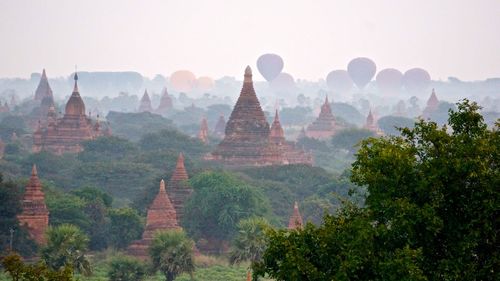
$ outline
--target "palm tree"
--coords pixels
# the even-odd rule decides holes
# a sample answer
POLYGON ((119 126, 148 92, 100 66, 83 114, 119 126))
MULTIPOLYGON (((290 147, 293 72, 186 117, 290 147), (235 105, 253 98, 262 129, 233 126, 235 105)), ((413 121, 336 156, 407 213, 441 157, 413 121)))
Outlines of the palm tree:
POLYGON ((149 250, 150 256, 152 260, 154 269, 159 270, 165 275, 167 281, 171 281, 175 279, 177 275, 185 272, 190 274, 192 278, 192 275, 195 269, 193 255, 194 242, 186 236, 183 230, 169 230, 165 231, 158 231, 155 235, 149 250))
POLYGON ((90 275, 92 271, 89 260, 85 254, 88 245, 89 239, 78 227, 70 224, 63 224, 58 226, 49 228, 46 233, 47 239, 47 244, 41 249, 42 258, 48 266, 54 270, 58 270, 70 264, 76 271, 85 275, 90 275))
POLYGON ((238 224, 238 231, 233 241, 229 259, 230 264, 237 264, 248 260, 252 262, 258 261, 261 257, 265 250, 267 245, 266 241, 265 230, 270 227, 266 219, 254 217, 254 218, 243 219, 238 224))

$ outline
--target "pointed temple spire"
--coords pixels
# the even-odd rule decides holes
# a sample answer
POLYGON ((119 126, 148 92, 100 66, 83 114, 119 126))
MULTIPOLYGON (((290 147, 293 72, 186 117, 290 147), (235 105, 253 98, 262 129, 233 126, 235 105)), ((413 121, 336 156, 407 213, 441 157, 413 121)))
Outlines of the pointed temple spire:
POLYGON ((44 200, 45 199, 41 184, 38 175, 36 165, 33 164, 30 178, 25 190, 22 202, 22 213, 17 216, 18 219, 21 225, 26 225, 30 236, 39 244, 43 244, 46 242, 45 237, 45 232, 48 227, 49 217, 49 213, 44 200))
POLYGON ((299 202, 295 201, 294 206, 293 213, 289 220, 289 221, 288 229, 298 229, 302 228, 303 224, 302 218, 300 213, 299 210, 298 203, 299 202))
POLYGON ((168 92, 166 87, 164 87, 162 91, 162 93, 159 106, 158 105, 157 112, 160 113, 165 113, 169 110, 173 108, 173 105, 172 100, 168 92))
POLYGON ((78 85, 77 81, 78 83, 78 77, 77 72, 75 72, 74 77, 74 86, 73 93, 79 93, 78 85))
POLYGON ((151 101, 148 93, 146 89, 141 99, 140 104, 138 110, 140 112, 152 112, 152 110, 151 101))
POLYGON ((145 231, 144 232, 141 240, 135 241, 129 246, 128 251, 131 254, 141 258, 147 258, 148 254, 147 252, 156 231, 162 230, 179 229, 178 220, 177 222, 176 212, 172 204, 166 191, 165 182, 161 179, 159 191, 157 195, 148 209, 147 214, 145 231))
POLYGON ((208 125, 207 121, 205 117, 203 117, 200 125, 200 129, 198 134, 198 138, 202 143, 207 144, 208 142, 208 125))
POLYGON ((278 110, 276 109, 275 113, 275 117, 270 130, 270 135, 271 141, 275 143, 276 144, 283 144, 285 141, 284 131, 280 123, 278 110))
POLYGON ((327 95, 325 101, 321 107, 321 111, 317 119, 313 123, 308 126, 307 131, 307 136, 312 138, 321 139, 325 139, 329 138, 335 134, 336 130, 335 118, 332 113, 331 107, 327 95))
POLYGON ((188 174, 185 168, 184 161, 184 156, 181 151, 177 160, 176 167, 170 179, 169 183, 170 187, 168 192, 172 201, 172 203, 176 211, 179 222, 181 222, 184 214, 184 205, 187 200, 190 196, 193 191, 188 181, 189 179, 188 174))
POLYGON ((434 112, 438 109, 439 105, 439 101, 435 92, 435 90, 433 87, 431 95, 428 100, 427 103, 427 105, 423 112, 423 117, 425 118, 429 118, 433 112, 434 112))
POLYGON ((34 99, 40 101, 47 97, 53 99, 53 93, 49 84, 45 69, 43 69, 42 75, 36 90, 34 99))
POLYGON ((223 114, 221 114, 217 122, 214 130, 214 134, 219 137, 224 137, 225 133, 226 122, 223 114))

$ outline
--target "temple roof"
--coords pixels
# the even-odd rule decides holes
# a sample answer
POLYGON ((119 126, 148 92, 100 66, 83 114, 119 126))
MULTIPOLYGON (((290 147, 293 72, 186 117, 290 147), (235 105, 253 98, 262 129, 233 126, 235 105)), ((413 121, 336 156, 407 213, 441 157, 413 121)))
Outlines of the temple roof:
POLYGON ((78 75, 75 71, 74 78, 74 88, 71 96, 66 105, 65 111, 65 115, 71 115, 78 116, 85 115, 85 105, 79 93, 78 85, 77 83, 78 79, 78 75))
POLYGON ((270 128, 256 95, 253 85, 251 68, 248 65, 245 70, 243 86, 239 97, 228 121, 226 125, 225 134, 227 139, 237 138, 241 140, 258 142, 262 142, 262 140, 268 138, 270 128))
POLYGON ((214 130, 215 134, 222 136, 226 133, 225 132, 226 122, 223 114, 221 114, 217 122, 214 130))
POLYGON ((184 163, 184 157, 182 152, 180 152, 178 157, 175 170, 174 171, 171 177, 170 182, 171 188, 176 189, 184 187, 183 181, 184 183, 189 179, 184 163))
POLYGON ((208 141, 208 125, 207 121, 205 117, 203 117, 200 125, 200 129, 198 135, 198 137, 203 143, 207 143, 208 141))
POLYGON ((160 103, 158 107, 159 110, 163 109, 167 109, 172 107, 172 100, 168 92, 166 87, 164 87, 162 91, 162 97, 161 95, 160 103))
POLYGON ((436 94, 434 89, 432 89, 432 93, 427 102, 427 107, 431 109, 437 109, 438 105, 439 105, 439 101, 436 94))
POLYGON ((289 229, 295 229, 302 228, 303 223, 301 215, 299 211, 298 204, 299 203, 295 202, 294 205, 293 213, 289 220, 288 230, 289 229))
POLYGON ((285 142, 284 131, 280 123, 278 111, 276 108, 275 116, 274 120, 271 126, 270 133, 270 137, 273 141, 278 142, 285 142))
POLYGON ((370 108, 369 113, 366 119, 366 126, 372 126, 374 123, 374 117, 370 108))
POLYGON ((49 97, 53 100, 53 93, 49 84, 45 69, 43 69, 42 75, 36 90, 35 93, 35 100, 39 100, 40 101, 44 99, 45 97, 49 97))

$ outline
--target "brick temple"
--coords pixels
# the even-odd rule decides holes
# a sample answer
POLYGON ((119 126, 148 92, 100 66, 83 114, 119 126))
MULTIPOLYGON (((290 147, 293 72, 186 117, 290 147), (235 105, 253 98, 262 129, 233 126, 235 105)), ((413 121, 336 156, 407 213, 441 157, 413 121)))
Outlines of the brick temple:
POLYGON ((145 259, 149 258, 148 249, 152 242, 155 232, 161 230, 179 229, 180 227, 177 221, 176 212, 171 202, 167 193, 164 180, 161 179, 159 191, 157 195, 148 209, 146 221, 146 226, 141 239, 132 242, 128 249, 128 253, 139 258, 145 259))
POLYGON ((153 111, 150 98, 148 93, 146 89, 140 101, 140 106, 139 104, 138 112, 151 112, 153 111))
POLYGON ((176 167, 170 179, 169 186, 167 191, 174 207, 177 215, 177 219, 181 224, 184 213, 184 205, 187 200, 190 196, 192 194, 193 190, 189 184, 188 180, 189 180, 188 174, 185 168, 184 161, 184 157, 182 153, 180 153, 176 163, 176 167))
POLYGON ((373 114, 371 109, 370 108, 364 127, 364 129, 366 129, 372 132, 376 135, 381 136, 379 135, 383 135, 383 133, 377 125, 373 114))
POLYGON ((166 87, 164 87, 162 91, 162 95, 161 96, 159 105, 156 111, 156 112, 160 114, 164 114, 172 110, 173 106, 172 98, 169 95, 166 87))
POLYGON ((224 138, 225 134, 226 122, 223 114, 221 114, 215 126, 214 130, 214 134, 215 136, 220 138, 224 138))
POLYGON ((292 230, 297 229, 301 229, 303 225, 303 222, 302 217, 299 211, 298 203, 296 202, 295 201, 292 215, 289 220, 288 229, 292 230))
POLYGON ((80 95, 77 82, 78 77, 75 72, 74 79, 74 88, 72 94, 67 103, 65 109, 65 113, 62 118, 58 118, 53 106, 49 107, 48 111, 46 124, 39 123, 33 135, 33 142, 32 151, 35 153, 42 151, 48 151, 60 155, 64 153, 77 153, 83 150, 81 142, 94 139, 100 136, 109 135, 111 131, 102 129, 98 120, 93 124, 91 120, 85 113, 85 105, 80 95))
POLYGON ((425 118, 430 118, 431 114, 438 110, 439 105, 439 101, 436 94, 434 89, 432 89, 432 93, 427 102, 426 108, 423 111, 423 112, 422 116, 425 118))
POLYGON ((36 165, 33 164, 31 176, 27 185, 25 191, 22 201, 22 213, 17 216, 18 219, 21 226, 26 226, 32 239, 35 240, 40 245, 46 243, 45 234, 48 227, 49 217, 49 212, 45 204, 44 195, 40 181, 37 174, 36 165))
POLYGON ((286 145, 274 142, 271 138, 271 129, 258 100, 253 86, 252 73, 251 69, 248 65, 245 71, 243 84, 241 92, 228 121, 226 125, 224 139, 220 142, 218 146, 206 159, 220 162, 228 166, 255 166, 278 165, 302 163, 307 164, 312 164, 312 157, 307 153, 300 150, 296 150, 293 145, 286 145))
POLYGON ((198 138, 202 143, 207 144, 209 140, 208 136, 209 134, 209 132, 207 120, 205 117, 203 117, 201 122, 199 131, 197 136, 198 138))
POLYGON ((320 139, 327 139, 333 136, 336 132, 336 125, 335 118, 332 113, 331 107, 327 96, 324 103, 321 107, 320 113, 317 119, 311 124, 307 128, 306 133, 307 137, 311 138, 320 139))

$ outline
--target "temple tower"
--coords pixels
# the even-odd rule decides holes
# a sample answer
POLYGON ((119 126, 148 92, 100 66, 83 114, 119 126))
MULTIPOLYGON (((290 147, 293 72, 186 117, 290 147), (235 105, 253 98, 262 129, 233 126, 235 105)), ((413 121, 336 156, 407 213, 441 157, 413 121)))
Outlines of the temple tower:
POLYGON ((53 93, 49 84, 45 69, 43 69, 42 75, 36 90, 34 99, 40 101, 47 97, 53 100, 53 93))
POLYGON ((297 229, 301 229, 303 225, 303 223, 301 215, 299 211, 298 203, 296 202, 295 201, 294 206, 293 213, 289 220, 288 229, 292 230, 297 229))
POLYGON ((160 98, 160 103, 156 111, 161 114, 165 113, 172 109, 173 107, 173 103, 171 98, 170 95, 169 95, 166 87, 164 87, 162 91, 161 100, 160 98))
POLYGON ((138 112, 152 112, 153 110, 152 111, 151 101, 147 91, 146 89, 141 99, 140 104, 138 110, 138 112))
POLYGON ((335 119, 332 113, 331 107, 327 96, 324 103, 321 107, 320 113, 317 119, 311 124, 307 128, 306 135, 311 138, 321 139, 325 139, 329 138, 334 135, 336 130, 335 125, 335 119))
POLYGON ((271 126, 270 133, 270 141, 277 145, 282 145, 284 144, 286 140, 285 141, 284 131, 281 125, 279 118, 278 110, 276 110, 274 120, 271 126))
POLYGON ((178 224, 175 210, 167 194, 164 180, 161 179, 159 191, 157 195, 148 209, 147 214, 145 231, 143 232, 142 239, 135 241, 129 246, 128 251, 130 254, 141 258, 148 258, 148 249, 154 237, 155 231, 162 230, 178 229, 180 228, 178 224))
POLYGON ((176 167, 170 179, 168 192, 172 201, 172 203, 176 211, 178 221, 181 222, 184 214, 184 205, 187 200, 190 196, 193 191, 188 181, 189 179, 188 174, 185 168, 184 157, 182 153, 180 153, 176 163, 176 167))
POLYGON ((44 195, 40 181, 37 174, 36 165, 33 165, 30 180, 26 187, 22 202, 22 213, 17 216, 20 224, 26 226, 32 239, 36 241, 39 244, 43 244, 46 242, 45 233, 48 227, 49 217, 49 212, 45 204, 44 195))
POLYGON ((207 121, 205 117, 203 117, 200 125, 200 129, 198 134, 198 138, 202 143, 207 144, 209 140, 208 135, 208 125, 207 121))
POLYGON ((217 122, 214 130, 214 134, 218 137, 223 138, 225 135, 226 122, 223 114, 221 114, 217 122))
POLYGON ((423 117, 425 118, 429 118, 433 112, 437 111, 437 110, 439 106, 439 101, 436 94, 434 89, 432 89, 432 93, 427 102, 427 105, 423 112, 423 117))

